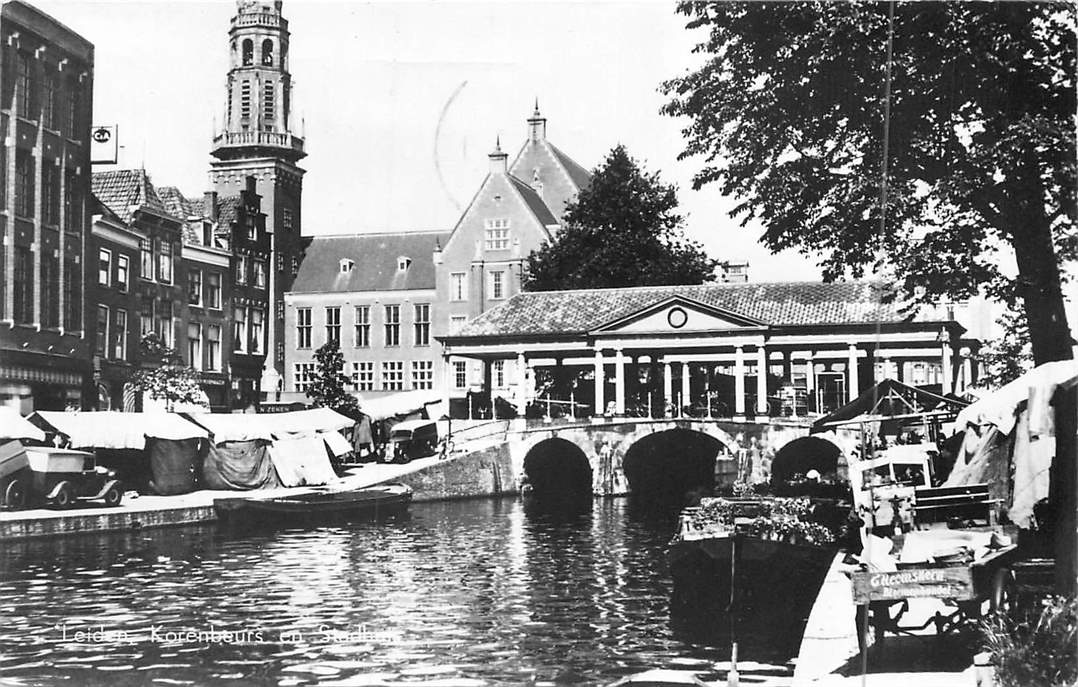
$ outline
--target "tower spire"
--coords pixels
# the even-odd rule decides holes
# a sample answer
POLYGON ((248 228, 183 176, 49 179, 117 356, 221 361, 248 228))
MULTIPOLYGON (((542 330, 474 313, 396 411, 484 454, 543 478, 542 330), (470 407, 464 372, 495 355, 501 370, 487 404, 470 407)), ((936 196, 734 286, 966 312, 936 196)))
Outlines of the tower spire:
POLYGON ((540 114, 538 99, 536 96, 533 115, 527 121, 529 129, 529 140, 533 142, 539 142, 545 140, 546 134, 546 119, 540 114))

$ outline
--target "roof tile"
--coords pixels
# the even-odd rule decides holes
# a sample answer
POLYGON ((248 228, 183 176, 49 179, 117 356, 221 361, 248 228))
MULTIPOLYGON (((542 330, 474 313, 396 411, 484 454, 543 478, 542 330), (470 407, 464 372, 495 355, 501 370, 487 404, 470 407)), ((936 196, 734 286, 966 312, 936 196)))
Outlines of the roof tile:
POLYGON ((435 272, 432 257, 436 245, 444 245, 450 233, 424 231, 313 237, 309 245, 292 289, 294 293, 312 293, 435 289, 435 272), (351 271, 341 273, 339 261, 343 258, 353 259, 355 266, 351 271), (412 262, 407 270, 398 270, 398 260, 401 256, 410 258, 412 262))

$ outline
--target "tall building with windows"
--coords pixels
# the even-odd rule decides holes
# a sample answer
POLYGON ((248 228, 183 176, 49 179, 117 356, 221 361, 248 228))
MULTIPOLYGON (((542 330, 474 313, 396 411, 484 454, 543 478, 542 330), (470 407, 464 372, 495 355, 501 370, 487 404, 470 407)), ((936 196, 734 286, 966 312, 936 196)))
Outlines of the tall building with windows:
POLYGON ((301 237, 301 198, 303 171, 297 164, 305 155, 303 138, 295 134, 292 117, 292 85, 288 59, 290 34, 287 21, 281 14, 282 0, 238 0, 236 13, 231 20, 228 45, 230 58, 222 130, 214 135, 210 175, 214 191, 222 198, 235 196, 247 188, 248 178, 254 178, 254 192, 260 196, 271 257, 266 266, 267 309, 262 315, 266 336, 265 350, 256 354, 264 360, 259 383, 262 398, 272 399, 284 388, 285 340, 284 293, 291 289, 303 257, 305 242, 301 237))
POLYGON ((398 392, 441 388, 441 347, 433 338, 433 317, 437 310, 434 267, 431 256, 449 235, 444 232, 403 232, 313 237, 291 293, 286 294, 287 357, 291 373, 285 384, 289 399, 302 401, 315 369, 314 352, 329 340, 338 341, 345 362, 344 373, 362 399, 398 392))
MULTIPOLYGON (((521 291, 523 265, 529 254, 557 235, 566 206, 590 183, 590 174, 547 139, 547 122, 537 105, 527 121, 527 139, 511 163, 498 142, 489 156, 489 170, 471 204, 466 208, 440 250, 435 253, 437 310, 434 327, 437 336, 454 335, 467 321, 504 302, 521 291)), ((446 375, 454 395, 480 383, 504 393, 515 376, 513 361, 501 361, 491 366, 473 360, 457 359, 449 362, 446 375)))
POLYGON ((18 0, 11 0, 0 6, 0 127, 4 131, 0 151, 0 402, 25 413, 35 409, 60 409, 85 406, 92 395, 90 353, 94 344, 84 296, 90 228, 90 165, 89 142, 94 62, 94 45, 49 16, 18 0))

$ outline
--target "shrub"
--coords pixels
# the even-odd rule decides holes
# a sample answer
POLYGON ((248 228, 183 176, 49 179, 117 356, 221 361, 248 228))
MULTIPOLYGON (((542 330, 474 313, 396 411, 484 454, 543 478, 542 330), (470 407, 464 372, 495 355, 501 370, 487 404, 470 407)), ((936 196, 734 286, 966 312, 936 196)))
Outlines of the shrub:
POLYGON ((997 683, 1001 687, 1072 687, 1078 678, 1078 598, 1051 597, 1043 601, 1039 614, 1035 612, 1017 618, 999 614, 987 620, 982 626, 987 650, 992 653, 996 670, 997 683))

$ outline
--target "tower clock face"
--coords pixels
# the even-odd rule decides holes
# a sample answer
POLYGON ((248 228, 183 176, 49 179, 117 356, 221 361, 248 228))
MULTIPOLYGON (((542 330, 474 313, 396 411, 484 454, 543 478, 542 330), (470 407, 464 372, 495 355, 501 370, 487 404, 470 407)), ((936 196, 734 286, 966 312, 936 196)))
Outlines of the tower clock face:
POLYGON ((674 307, 669 310, 667 316, 667 320, 670 326, 676 329, 683 327, 686 323, 688 318, 687 313, 682 307, 674 307))

